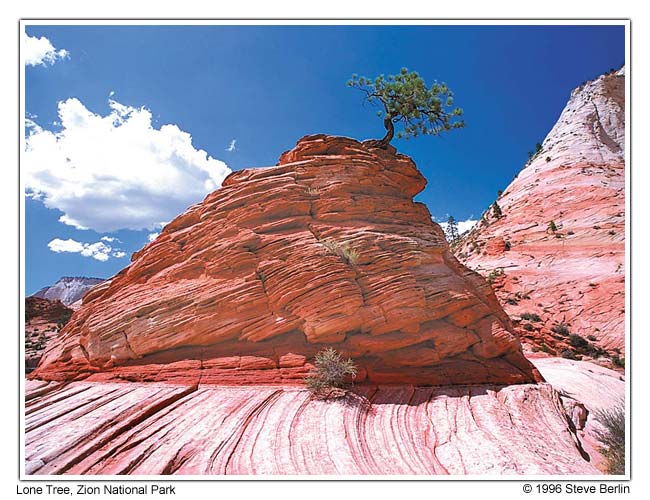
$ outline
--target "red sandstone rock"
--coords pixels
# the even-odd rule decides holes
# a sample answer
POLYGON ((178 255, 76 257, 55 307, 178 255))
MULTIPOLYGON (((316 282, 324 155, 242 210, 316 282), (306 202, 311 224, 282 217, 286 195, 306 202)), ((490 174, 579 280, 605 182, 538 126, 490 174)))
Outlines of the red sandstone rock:
POLYGON ((555 324, 565 324, 571 333, 593 338, 596 345, 611 352, 624 351, 625 267, 625 166, 624 161, 625 129, 625 81, 624 70, 599 77, 575 90, 556 124, 544 141, 542 151, 522 170, 497 201, 504 216, 498 219, 491 214, 467 235, 455 253, 463 263, 486 276, 500 268, 505 275, 494 280, 495 291, 509 314, 515 318, 526 312, 538 314, 543 321, 531 324, 530 331, 521 329, 520 333, 537 346, 544 344, 559 353, 568 347, 567 338, 550 331, 555 324), (552 220, 556 231, 550 228, 552 220))
POLYGON ((92 289, 54 347, 49 349, 34 376, 46 380, 67 380, 87 377, 91 380, 171 381, 176 383, 255 384, 299 383, 310 368, 306 362, 324 347, 333 347, 344 356, 351 356, 360 369, 357 381, 435 385, 478 383, 512 384, 542 380, 535 368, 524 358, 511 324, 485 280, 459 263, 448 250, 441 228, 433 223, 426 207, 412 199, 427 183, 408 157, 345 138, 317 135, 303 138, 292 151, 284 153, 276 167, 241 170, 230 175, 220 188, 168 224, 157 239, 132 256, 132 263, 109 281, 92 289))
POLYGON ((226 387, 174 385, 166 383, 96 383, 84 381, 65 384, 29 380, 26 385, 25 452, 25 473, 32 475, 61 474, 82 475, 177 475, 261 474, 429 475, 600 474, 584 457, 580 444, 564 412, 559 394, 548 384, 501 386, 486 385, 459 387, 358 386, 343 399, 327 401, 313 399, 306 389, 283 387, 226 387))

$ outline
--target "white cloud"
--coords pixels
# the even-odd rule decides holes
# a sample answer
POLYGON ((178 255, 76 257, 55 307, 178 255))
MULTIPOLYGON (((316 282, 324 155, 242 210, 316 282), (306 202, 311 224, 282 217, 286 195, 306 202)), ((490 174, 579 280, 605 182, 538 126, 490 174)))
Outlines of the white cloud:
POLYGON ((116 258, 122 258, 126 256, 126 253, 123 251, 119 250, 112 253, 112 256, 116 258))
POLYGON ((232 139, 229 145, 225 150, 228 152, 231 152, 236 150, 236 139, 232 139))
POLYGON ((100 238, 101 240, 109 243, 116 242, 120 242, 122 241, 115 237, 106 236, 104 236, 100 238))
POLYGON ((114 95, 115 93, 112 89, 109 93, 109 97, 115 96, 114 95))
POLYGON ((50 250, 57 253, 66 252, 75 252, 73 253, 81 252, 84 248, 84 244, 81 243, 72 239, 64 240, 57 238, 47 243, 50 250))
MULTIPOLYGON (((457 221, 458 231, 459 235, 461 235, 470 230, 471 230, 478 221, 473 219, 471 217, 463 221, 457 221)), ((441 226, 444 232, 447 228, 447 221, 443 222, 436 222, 441 226)))
POLYGON ((69 53, 64 49, 57 50, 45 36, 39 38, 29 36, 23 30, 22 37, 22 48, 24 55, 25 64, 30 66, 54 64, 59 59, 69 57, 69 53))
POLYGON ((61 124, 60 132, 45 130, 32 120, 26 120, 27 134, 24 161, 26 168, 25 184, 28 196, 42 201, 46 207, 63 211, 60 222, 81 229, 93 229, 99 232, 110 232, 121 229, 156 229, 164 221, 169 221, 219 186, 230 171, 226 164, 193 147, 191 135, 172 124, 164 125, 158 129, 152 127, 150 110, 143 108, 133 108, 109 99, 111 111, 105 117, 91 112, 75 97, 58 103, 58 113, 61 124))
POLYGON ((112 248, 108 245, 100 241, 93 243, 84 243, 71 239, 64 240, 57 238, 55 238, 48 243, 49 249, 54 252, 59 253, 65 252, 70 253, 79 253, 83 256, 93 258, 100 261, 108 261, 112 248))
POLYGON ((157 238, 160 233, 156 232, 155 232, 148 234, 148 240, 149 242, 153 241, 157 238))

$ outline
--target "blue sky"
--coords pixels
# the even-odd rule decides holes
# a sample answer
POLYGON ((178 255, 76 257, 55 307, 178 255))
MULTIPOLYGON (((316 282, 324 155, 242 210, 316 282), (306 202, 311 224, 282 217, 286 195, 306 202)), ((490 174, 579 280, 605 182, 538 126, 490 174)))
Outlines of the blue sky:
POLYGON ((26 294, 30 294, 66 275, 110 277, 128 264, 130 254, 142 247, 163 223, 214 188, 229 170, 275 164, 279 156, 305 134, 324 133, 364 139, 383 136, 383 126, 370 107, 362 107, 361 94, 344 84, 353 73, 371 77, 398 72, 402 66, 419 72, 427 82, 445 81, 455 93, 456 104, 464 109, 466 127, 443 136, 392 141, 399 151, 412 156, 429 183, 418 197, 439 220, 451 214, 458 220, 477 218, 521 168, 537 141, 541 142, 557 119, 574 87, 624 63, 624 28, 620 26, 74 26, 26 26, 31 52, 23 45, 24 54, 37 59, 25 69, 25 101, 29 155, 23 161, 22 172, 31 195, 26 200, 26 294), (50 58, 37 63, 46 51, 50 58))

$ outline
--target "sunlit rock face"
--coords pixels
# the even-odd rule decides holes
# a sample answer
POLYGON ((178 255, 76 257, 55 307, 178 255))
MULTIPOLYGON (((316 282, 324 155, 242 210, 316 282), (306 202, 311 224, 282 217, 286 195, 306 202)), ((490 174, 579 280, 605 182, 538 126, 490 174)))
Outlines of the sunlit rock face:
POLYGON ((492 274, 497 295, 508 313, 515 319, 525 312, 538 314, 540 319, 521 331, 534 345, 546 344, 558 353, 570 346, 568 335, 551 331, 554 326, 565 324, 569 333, 579 335, 611 353, 624 353, 625 265, 625 75, 623 68, 606 74, 575 89, 556 124, 543 142, 542 148, 518 175, 497 200, 503 216, 497 219, 492 212, 466 236, 454 253, 464 264, 486 276, 492 274))
POLYGON ((69 379, 155 381, 228 385, 301 383, 316 352, 328 346, 353 359, 359 368, 356 383, 436 385, 531 383, 542 379, 536 369, 525 359, 508 318, 484 278, 460 264, 450 252, 440 227, 433 222, 425 205, 412 201, 427 183, 409 157, 346 138, 315 135, 302 138, 293 150, 283 153, 277 166, 242 170, 229 175, 221 187, 167 225, 155 240, 133 256, 131 264, 108 282, 93 289, 43 359, 33 377, 51 380, 69 379))

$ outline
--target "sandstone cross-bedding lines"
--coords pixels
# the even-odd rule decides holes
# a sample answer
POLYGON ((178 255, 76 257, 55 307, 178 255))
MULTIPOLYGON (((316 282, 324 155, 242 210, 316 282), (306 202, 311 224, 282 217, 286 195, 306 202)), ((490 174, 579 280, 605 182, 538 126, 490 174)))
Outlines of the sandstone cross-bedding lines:
POLYGON ((310 369, 310 359, 323 347, 333 347, 344 356, 351 356, 359 368, 357 382, 428 385, 529 383, 542 380, 538 372, 524 357, 510 321, 485 280, 458 262, 448 249, 442 230, 433 222, 426 206, 412 199, 427 183, 408 156, 346 138, 316 135, 302 138, 294 149, 283 154, 275 167, 241 170, 230 175, 220 188, 168 224, 157 239, 132 256, 132 263, 113 278, 90 291, 64 331, 45 354, 33 377, 59 381, 86 378, 90 380, 170 381, 187 384, 299 384, 310 369))
POLYGON ((592 338, 596 345, 612 352, 625 352, 625 73, 623 69, 606 74, 575 89, 557 122, 541 145, 541 149, 497 199, 502 215, 496 219, 491 212, 465 238, 455 253, 463 263, 487 276, 500 268, 505 274, 495 279, 495 289, 508 314, 515 316, 526 312, 539 314, 544 325, 541 331, 521 332, 538 343, 542 341, 551 346, 557 343, 549 329, 559 322, 570 326, 571 333, 592 338))
POLYGON ((178 475, 249 474, 447 475, 482 474, 596 474, 600 473, 582 457, 556 393, 549 384, 501 386, 486 385, 448 388, 392 386, 363 386, 342 401, 323 401, 312 399, 308 391, 294 387, 241 387, 187 386, 158 383, 26 382, 26 471, 30 474, 178 475))

